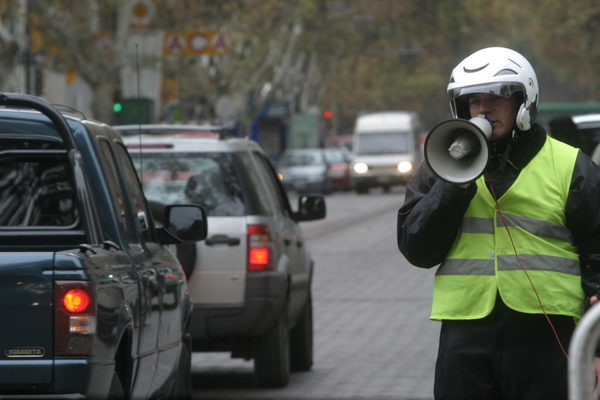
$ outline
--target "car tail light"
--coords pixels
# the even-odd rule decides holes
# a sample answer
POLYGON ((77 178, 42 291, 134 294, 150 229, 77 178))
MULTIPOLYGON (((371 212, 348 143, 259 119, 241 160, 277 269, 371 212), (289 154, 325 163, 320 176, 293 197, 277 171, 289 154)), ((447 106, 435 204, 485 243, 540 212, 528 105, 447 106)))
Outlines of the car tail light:
POLYGON ((271 260, 271 254, 272 244, 268 225, 260 224, 262 225, 248 225, 248 252, 247 271, 262 271, 272 269, 271 260))
POLYGON ((55 339, 54 346, 56 355, 85 355, 90 354, 92 347, 92 343, 96 330, 96 317, 95 306, 90 284, 85 282, 73 281, 56 281, 54 286, 55 306, 55 339))

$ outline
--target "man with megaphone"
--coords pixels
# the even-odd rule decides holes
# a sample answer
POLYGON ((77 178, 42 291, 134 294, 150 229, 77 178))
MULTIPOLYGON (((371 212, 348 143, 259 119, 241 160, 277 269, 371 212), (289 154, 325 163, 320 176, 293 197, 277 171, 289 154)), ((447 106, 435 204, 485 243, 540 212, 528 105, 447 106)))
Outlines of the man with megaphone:
MULTIPOLYGON (((430 319, 442 321, 433 395, 438 399, 567 399, 567 349, 576 321, 581 317, 584 307, 596 302, 600 269, 600 169, 585 155, 577 149, 547 136, 543 128, 535 122, 539 99, 538 81, 532 65, 521 54, 506 48, 492 47, 480 50, 467 57, 453 69, 447 89, 453 119, 440 123, 429 132, 425 145, 425 161, 407 186, 404 203, 398 213, 398 247, 411 264, 424 268, 437 267, 430 319)), ((600 371, 600 360, 596 358, 596 370, 600 371)))

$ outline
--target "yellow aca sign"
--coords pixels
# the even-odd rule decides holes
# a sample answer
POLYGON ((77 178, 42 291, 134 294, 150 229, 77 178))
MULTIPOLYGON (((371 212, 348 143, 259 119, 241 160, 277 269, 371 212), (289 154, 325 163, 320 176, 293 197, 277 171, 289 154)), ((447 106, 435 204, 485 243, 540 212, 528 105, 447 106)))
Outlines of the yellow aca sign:
POLYGON ((163 38, 163 56, 183 56, 212 55, 218 55, 223 54, 231 50, 232 46, 231 39, 227 34, 217 31, 165 31, 163 38))

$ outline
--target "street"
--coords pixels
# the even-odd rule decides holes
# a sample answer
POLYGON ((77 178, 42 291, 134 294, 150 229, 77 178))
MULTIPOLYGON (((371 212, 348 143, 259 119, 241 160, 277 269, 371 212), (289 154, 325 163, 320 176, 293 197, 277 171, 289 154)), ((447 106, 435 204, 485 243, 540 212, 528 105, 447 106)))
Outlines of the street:
POLYGON ((316 268, 313 282, 315 362, 311 371, 306 373, 292 373, 288 387, 281 389, 261 389, 254 382, 252 361, 232 360, 227 353, 193 353, 194 399, 332 399, 399 400, 431 399, 439 324, 428 320, 434 271, 416 268, 410 265, 398 251, 396 243, 396 213, 403 200, 403 189, 397 188, 386 194, 376 190, 367 195, 357 195, 353 192, 332 194, 326 198, 328 214, 326 220, 301 223, 307 244, 315 260, 316 268))

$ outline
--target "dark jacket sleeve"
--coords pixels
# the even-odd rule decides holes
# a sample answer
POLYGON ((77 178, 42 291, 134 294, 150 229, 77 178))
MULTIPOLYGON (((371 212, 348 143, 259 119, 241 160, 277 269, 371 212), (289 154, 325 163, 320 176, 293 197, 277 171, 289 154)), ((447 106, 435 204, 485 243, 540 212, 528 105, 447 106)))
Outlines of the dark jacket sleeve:
POLYGON ((600 289, 600 167, 580 151, 577 157, 565 210, 566 225, 573 235, 580 255, 580 259, 583 287, 587 296, 597 294, 600 289))
POLYGON ((408 182, 404 202, 398 213, 397 228, 397 239, 399 249, 411 264, 424 268, 430 268, 442 262, 449 251, 459 231, 465 211, 476 192, 476 185, 472 184, 465 188, 440 180, 423 162, 414 177, 408 182))

